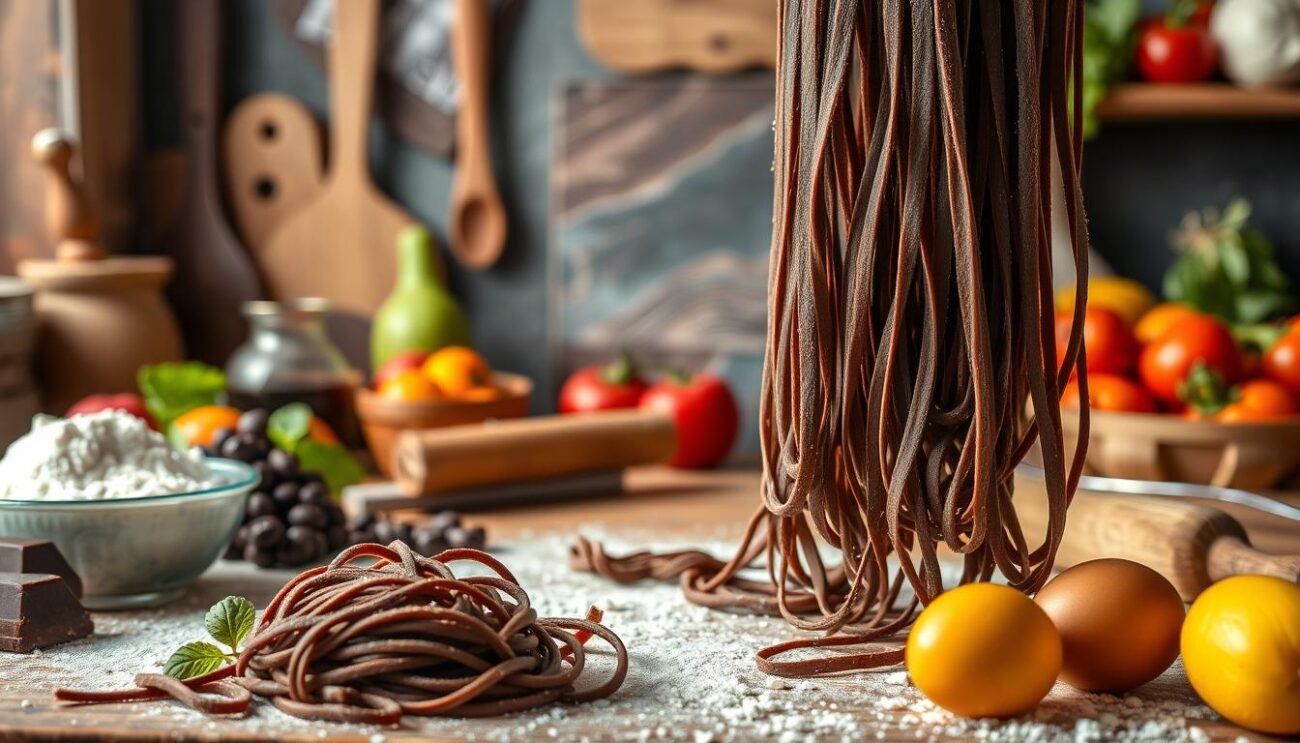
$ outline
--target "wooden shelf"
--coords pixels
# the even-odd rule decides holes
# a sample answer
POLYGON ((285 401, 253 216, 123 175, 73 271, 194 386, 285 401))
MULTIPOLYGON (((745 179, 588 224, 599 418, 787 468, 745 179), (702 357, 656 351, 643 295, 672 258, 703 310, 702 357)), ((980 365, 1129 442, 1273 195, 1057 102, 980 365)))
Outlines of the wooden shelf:
POLYGON ((1110 95, 1098 105, 1097 114, 1104 121, 1139 121, 1171 119, 1289 118, 1294 117, 1300 118, 1300 88, 1244 88, 1224 83, 1211 83, 1176 85, 1129 83, 1115 86, 1110 95))

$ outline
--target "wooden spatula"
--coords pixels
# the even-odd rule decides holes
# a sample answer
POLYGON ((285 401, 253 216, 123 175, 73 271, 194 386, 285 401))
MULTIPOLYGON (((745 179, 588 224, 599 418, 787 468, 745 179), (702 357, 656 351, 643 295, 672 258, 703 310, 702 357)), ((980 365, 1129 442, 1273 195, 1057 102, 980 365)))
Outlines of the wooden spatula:
MULTIPOLYGON (((1125 558, 1147 565, 1169 579, 1186 601, 1192 599, 1215 581, 1236 574, 1265 574, 1300 583, 1300 556, 1268 555, 1252 548, 1242 525, 1220 509, 1179 500, 1158 497, 1098 493, 1079 489, 1069 509, 1065 535, 1057 555, 1057 566, 1064 567, 1103 557, 1125 558)), ((1015 509, 1027 534, 1043 534, 1048 520, 1042 481, 1017 474, 1016 481, 1015 509)))
POLYGON ((365 367, 369 317, 379 307, 395 283, 395 240, 400 230, 416 221, 381 193, 370 179, 368 167, 368 132, 372 106, 380 0, 349 0, 335 3, 329 58, 331 134, 328 169, 321 193, 273 232, 258 259, 273 295, 278 298, 309 296, 324 297, 343 313, 342 322, 332 327, 330 332, 356 366, 365 367))
POLYGON ((221 208, 216 157, 217 107, 219 84, 219 47, 222 3, 218 0, 188 0, 182 7, 183 93, 185 140, 187 159, 187 196, 175 222, 162 243, 175 259, 175 273, 167 289, 185 337, 188 356, 221 365, 246 335, 246 325, 240 310, 244 302, 261 297, 261 284, 252 260, 233 234, 221 208))
POLYGON ((222 154, 226 200, 236 227, 249 251, 256 255, 264 251, 270 234, 291 215, 318 197, 323 186, 323 153, 320 129, 311 112, 295 99, 281 93, 261 93, 242 100, 228 117, 223 127, 222 154))

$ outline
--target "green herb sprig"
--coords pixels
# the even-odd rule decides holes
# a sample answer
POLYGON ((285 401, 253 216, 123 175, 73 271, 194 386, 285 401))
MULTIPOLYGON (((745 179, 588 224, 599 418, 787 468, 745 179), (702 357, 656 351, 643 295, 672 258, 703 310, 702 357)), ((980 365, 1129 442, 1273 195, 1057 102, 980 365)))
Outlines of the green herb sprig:
POLYGON ((242 597, 228 596, 210 608, 204 621, 209 636, 223 647, 204 641, 187 642, 173 653, 164 666, 164 674, 182 680, 199 676, 212 672, 233 661, 238 656, 239 648, 252 632, 255 622, 255 608, 249 600, 242 597))
POLYGON ((269 417, 267 431, 268 437, 277 448, 290 452, 297 456, 302 470, 320 474, 332 492, 338 495, 343 488, 360 482, 365 476, 365 470, 343 445, 318 441, 310 437, 310 423, 314 412, 308 405, 301 403, 290 403, 274 411, 269 417))

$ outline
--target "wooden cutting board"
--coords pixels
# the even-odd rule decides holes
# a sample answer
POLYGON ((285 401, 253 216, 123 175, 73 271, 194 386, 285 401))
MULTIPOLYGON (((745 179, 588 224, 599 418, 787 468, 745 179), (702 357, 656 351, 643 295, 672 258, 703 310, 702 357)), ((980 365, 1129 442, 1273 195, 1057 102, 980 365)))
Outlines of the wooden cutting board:
POLYGON ((261 93, 241 101, 224 123, 222 139, 223 183, 232 218, 248 250, 256 256, 264 250, 272 232, 291 215, 318 197, 322 188, 323 173, 321 132, 311 112, 291 96, 278 93, 261 93))
POLYGON ((576 8, 578 33, 589 53, 604 65, 626 73, 641 73, 670 68, 685 68, 714 73, 731 72, 750 67, 773 67, 777 56, 777 3, 772 0, 699 0, 692 2, 677 0, 578 0, 576 8))
POLYGON ((186 199, 161 244, 175 259, 175 272, 167 290, 184 335, 188 356, 210 363, 223 365, 230 353, 241 343, 247 332, 241 309, 243 302, 261 297, 262 289, 254 264, 233 233, 221 208, 216 157, 216 143, 222 3, 218 0, 188 0, 181 8, 181 45, 183 56, 184 145, 187 164, 186 199))
POLYGON ((321 193, 276 228, 257 258, 272 295, 279 299, 309 296, 329 299, 336 311, 330 334, 356 367, 366 368, 369 320, 390 292, 395 281, 396 238, 400 231, 416 221, 377 189, 368 169, 368 135, 374 88, 380 0, 351 0, 336 4, 333 31, 329 53, 330 132, 329 165, 321 193))

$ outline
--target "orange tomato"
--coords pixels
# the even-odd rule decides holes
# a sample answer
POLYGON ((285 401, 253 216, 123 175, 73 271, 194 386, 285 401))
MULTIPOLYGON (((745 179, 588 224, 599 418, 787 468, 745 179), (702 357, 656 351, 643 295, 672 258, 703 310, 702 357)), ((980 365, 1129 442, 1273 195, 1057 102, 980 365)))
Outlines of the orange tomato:
POLYGON ((400 372, 383 383, 379 390, 379 394, 384 397, 396 400, 410 402, 423 402, 441 400, 444 396, 436 384, 419 371, 409 369, 400 372))
POLYGON ((1186 305, 1178 303, 1164 303, 1154 307, 1143 314, 1134 327, 1134 334, 1140 344, 1145 345, 1153 342, 1167 331, 1173 324, 1187 316, 1199 314, 1196 310, 1186 305))
POLYGON ((1158 338, 1143 349, 1139 361, 1139 375, 1145 387, 1161 402, 1176 406, 1181 405, 1179 389, 1197 362, 1203 363, 1208 369, 1221 375, 1229 385, 1241 379, 1242 367, 1241 354, 1228 328, 1216 319, 1205 315, 1191 314, 1176 321, 1158 338))
POLYGON ((1300 405, 1288 388, 1272 380, 1256 379, 1244 383, 1238 388, 1236 400, 1222 408, 1213 418, 1222 422, 1247 422, 1273 420, 1295 416, 1300 413, 1300 405))
MULTIPOLYGON (((1090 408, 1094 410, 1117 412, 1134 412, 1153 413, 1157 412, 1156 404, 1150 395, 1139 385, 1124 377, 1111 374, 1090 374, 1087 379, 1090 408)), ((1078 409, 1080 405, 1080 397, 1078 384, 1076 380, 1070 382, 1063 391, 1061 401, 1063 407, 1078 409)))
POLYGON ((241 412, 237 409, 225 406, 209 405, 192 409, 175 419, 171 425, 173 430, 182 436, 189 446, 211 446, 215 433, 222 428, 236 429, 241 412))
POLYGON ((1051 689, 1062 667, 1063 647, 1059 634, 1044 610, 1023 594, 1007 586, 975 582, 940 594, 920 615, 909 633, 905 653, 906 667, 913 683, 934 703, 958 715, 976 717, 1010 717, 1031 711, 1051 689))
POLYGON ((328 423, 318 417, 313 415, 309 420, 308 437, 318 442, 328 444, 339 444, 340 440, 335 432, 328 423))
POLYGON ((491 368, 483 357, 471 349, 463 346, 450 346, 439 350, 430 355, 422 367, 424 375, 438 386, 440 390, 450 397, 459 398, 469 391, 478 388, 492 386, 492 375, 491 368))
POLYGON ((1300 332, 1297 332, 1295 321, 1291 322, 1285 335, 1276 341, 1263 356, 1262 367, 1264 375, 1284 385, 1293 391, 1300 392, 1300 332))
MULTIPOLYGON (((1121 374, 1131 369, 1138 353, 1138 345, 1131 331, 1120 316, 1112 310, 1089 306, 1084 313, 1083 341, 1087 356, 1087 372, 1121 374)), ((1073 321, 1073 315, 1061 313, 1056 315, 1055 328, 1058 364, 1063 361, 1073 321)))

